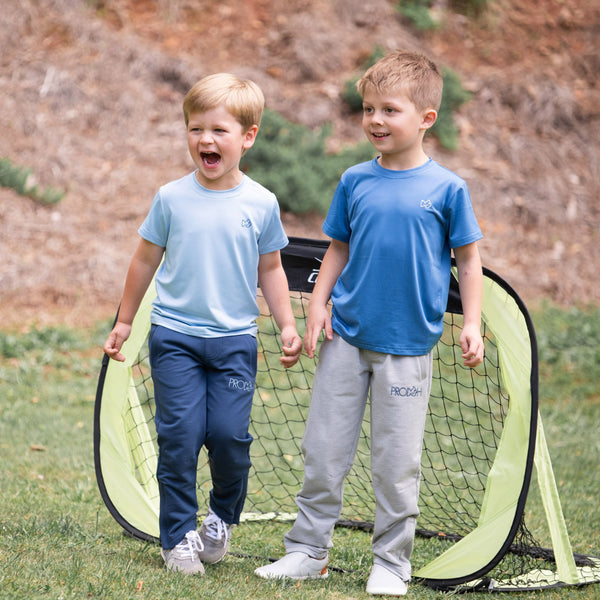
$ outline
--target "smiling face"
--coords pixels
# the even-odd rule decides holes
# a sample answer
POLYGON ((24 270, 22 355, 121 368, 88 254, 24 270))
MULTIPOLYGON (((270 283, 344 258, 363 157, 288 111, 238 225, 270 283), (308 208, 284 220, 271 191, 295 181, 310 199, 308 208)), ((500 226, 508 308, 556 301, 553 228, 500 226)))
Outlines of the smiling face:
POLYGON ((223 105, 203 112, 194 112, 189 115, 187 131, 188 147, 192 159, 197 167, 196 177, 200 184, 208 189, 219 190, 225 190, 235 188, 242 180, 243 175, 239 168, 239 164, 242 154, 253 145, 258 129, 258 125, 253 125, 246 131, 233 115, 223 105))
POLYGON ((425 131, 434 124, 437 113, 434 109, 418 110, 414 103, 403 93, 380 93, 371 88, 365 91, 363 102, 363 112, 362 125, 366 135, 371 143, 380 154, 379 161, 382 166, 389 169, 402 170, 420 166, 428 159, 422 147, 422 142, 425 131))

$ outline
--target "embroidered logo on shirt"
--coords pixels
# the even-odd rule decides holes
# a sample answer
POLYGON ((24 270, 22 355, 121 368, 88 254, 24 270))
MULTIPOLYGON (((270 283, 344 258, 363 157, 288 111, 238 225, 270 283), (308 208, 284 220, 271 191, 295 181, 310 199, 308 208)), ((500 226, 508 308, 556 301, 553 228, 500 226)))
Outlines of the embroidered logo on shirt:
POLYGON ((248 218, 243 218, 241 222, 241 226, 244 228, 251 228, 252 226, 252 221, 248 218))
POLYGON ((430 199, 425 199, 427 200, 421 200, 420 203, 421 208, 430 209, 432 208, 432 203, 430 199))

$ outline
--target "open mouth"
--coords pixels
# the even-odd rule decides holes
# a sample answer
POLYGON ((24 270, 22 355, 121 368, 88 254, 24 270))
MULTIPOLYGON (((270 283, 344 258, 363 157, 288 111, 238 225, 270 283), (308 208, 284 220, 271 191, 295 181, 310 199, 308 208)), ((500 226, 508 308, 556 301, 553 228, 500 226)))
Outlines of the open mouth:
POLYGON ((212 152, 202 152, 201 156, 203 164, 210 167, 213 167, 220 163, 221 157, 219 154, 212 152))

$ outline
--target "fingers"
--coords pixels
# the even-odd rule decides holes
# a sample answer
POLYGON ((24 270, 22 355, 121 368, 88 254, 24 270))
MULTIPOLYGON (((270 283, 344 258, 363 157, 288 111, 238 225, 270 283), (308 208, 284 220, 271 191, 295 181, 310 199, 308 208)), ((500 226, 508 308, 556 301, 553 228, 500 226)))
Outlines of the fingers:
POLYGON ((327 310, 325 309, 321 315, 309 313, 304 339, 304 347, 309 358, 313 358, 321 331, 324 331, 327 339, 331 340, 333 337, 333 331, 331 323, 331 319, 327 310))
POLYGON ((472 368, 478 365, 483 361, 484 349, 484 345, 482 341, 468 344, 467 350, 463 352, 462 357, 464 361, 465 366, 472 368))
POLYGON ((121 353, 121 349, 124 343, 129 336, 131 329, 128 325, 124 326, 117 324, 110 333, 103 347, 104 352, 112 359, 123 363, 126 359, 125 356, 121 353))
POLYGON ((301 338, 296 334, 290 343, 289 341, 288 344, 284 344, 283 349, 284 356, 280 357, 280 362, 284 368, 288 368, 294 365, 298 360, 300 356, 302 349, 302 342, 301 338))
POLYGON ((111 341, 107 341, 103 348, 104 352, 112 359, 121 362, 125 362, 125 356, 120 352, 121 344, 117 345, 113 344, 111 341))

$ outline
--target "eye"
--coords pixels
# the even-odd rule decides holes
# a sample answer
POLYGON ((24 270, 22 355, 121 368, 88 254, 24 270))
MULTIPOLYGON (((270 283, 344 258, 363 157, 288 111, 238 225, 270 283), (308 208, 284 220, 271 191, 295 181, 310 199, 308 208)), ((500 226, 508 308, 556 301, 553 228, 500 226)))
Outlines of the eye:
POLYGON ((373 108, 369 106, 363 106, 363 113, 365 114, 369 114, 373 113, 373 108))

